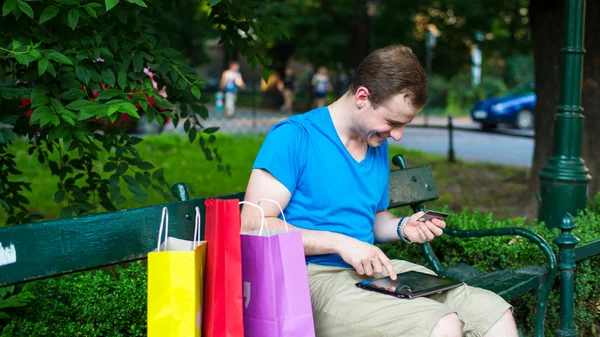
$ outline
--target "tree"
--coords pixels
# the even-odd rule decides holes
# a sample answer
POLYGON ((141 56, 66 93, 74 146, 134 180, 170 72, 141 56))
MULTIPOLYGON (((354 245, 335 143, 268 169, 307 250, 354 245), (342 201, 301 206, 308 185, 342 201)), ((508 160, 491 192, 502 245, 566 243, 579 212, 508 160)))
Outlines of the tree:
MULTIPOLYGON (((28 182, 18 180, 19 170, 9 149, 17 134, 23 135, 30 145, 29 153, 48 166, 57 180, 56 202, 67 201, 61 217, 115 209, 126 200, 121 188, 128 189, 137 201, 143 201, 151 188, 171 199, 162 171, 140 156, 133 146, 143 140, 127 133, 125 120, 139 120, 141 112, 149 122, 156 120, 162 125, 168 117, 177 125, 181 120, 191 143, 197 140, 208 161, 215 159, 221 171, 228 171, 216 147, 214 133, 217 128, 203 128, 202 120, 208 117, 208 111, 200 100, 203 81, 185 61, 180 51, 171 47, 185 45, 177 34, 169 34, 172 25, 165 17, 173 7, 178 9, 176 0, 152 1, 149 6, 142 0, 109 0, 101 1, 64 0, 28 2, 21 0, 1 0, 2 16, 0 20, 0 160, 0 206, 9 213, 8 223, 21 223, 35 220, 40 217, 29 212, 23 191, 29 188, 28 182), (100 153, 108 153, 108 161, 100 163, 100 153)), ((279 21, 271 20, 264 24, 259 14, 260 1, 248 0, 233 7, 232 0, 210 0, 196 0, 185 4, 196 3, 197 12, 185 15, 202 14, 205 21, 217 28, 216 32, 229 47, 235 44, 253 64, 268 65, 268 61, 254 48, 255 38, 281 34, 275 27, 279 21)))
MULTIPOLYGON (((561 59, 560 50, 563 46, 564 19, 565 1, 559 0, 531 0, 529 8, 535 64, 535 75, 537 102, 535 109, 535 146, 533 162, 527 190, 521 197, 521 204, 525 204, 525 209, 529 215, 536 217, 537 206, 534 196, 539 187, 538 173, 545 164, 552 153, 554 122, 554 115, 559 104, 560 90, 560 65, 561 59)), ((595 174, 600 171, 600 159, 597 155, 597 150, 600 146, 600 116, 598 112, 600 108, 600 36, 598 32, 600 16, 600 6, 597 1, 587 1, 584 45, 585 49, 582 94, 582 105, 585 115, 582 149, 582 156, 592 175, 592 180, 589 185, 590 196, 596 194, 600 189, 600 180, 595 174)))

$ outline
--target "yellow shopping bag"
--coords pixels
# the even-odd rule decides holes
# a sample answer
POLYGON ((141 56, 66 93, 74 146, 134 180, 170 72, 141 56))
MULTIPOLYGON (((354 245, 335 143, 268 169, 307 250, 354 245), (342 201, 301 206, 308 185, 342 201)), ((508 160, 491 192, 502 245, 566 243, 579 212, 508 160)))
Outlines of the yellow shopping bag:
POLYGON ((168 212, 166 206, 162 212, 157 249, 148 255, 148 337, 201 337, 203 279, 206 250, 206 242, 200 240, 200 212, 197 206, 196 211, 194 241, 190 241, 173 238, 168 236, 168 212), (164 226, 165 242, 161 241, 164 226))

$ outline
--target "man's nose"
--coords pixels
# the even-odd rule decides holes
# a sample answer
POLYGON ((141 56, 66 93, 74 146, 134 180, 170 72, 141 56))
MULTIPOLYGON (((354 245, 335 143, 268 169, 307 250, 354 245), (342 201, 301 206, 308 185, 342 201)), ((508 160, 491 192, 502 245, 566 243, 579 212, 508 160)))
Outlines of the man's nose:
POLYGON ((390 136, 396 141, 400 141, 402 137, 404 129, 404 126, 400 126, 400 127, 395 128, 390 132, 390 136))

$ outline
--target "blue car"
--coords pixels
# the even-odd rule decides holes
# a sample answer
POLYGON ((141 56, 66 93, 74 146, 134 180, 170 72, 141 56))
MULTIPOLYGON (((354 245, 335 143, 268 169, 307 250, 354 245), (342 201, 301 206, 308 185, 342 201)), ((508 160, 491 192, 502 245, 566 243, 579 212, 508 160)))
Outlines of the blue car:
POLYGON ((494 128, 499 124, 509 124, 519 129, 525 130, 533 128, 534 120, 534 116, 533 112, 536 101, 536 97, 535 93, 528 93, 520 95, 510 95, 497 98, 492 98, 476 102, 471 109, 471 115, 473 120, 481 125, 482 128, 494 128))

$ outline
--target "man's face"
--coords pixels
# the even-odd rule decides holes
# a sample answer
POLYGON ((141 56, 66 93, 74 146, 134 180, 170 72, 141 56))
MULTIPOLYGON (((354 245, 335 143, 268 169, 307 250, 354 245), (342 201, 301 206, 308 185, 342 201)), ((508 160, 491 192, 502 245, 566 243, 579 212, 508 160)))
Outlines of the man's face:
POLYGON ((412 106, 409 98, 404 94, 397 94, 374 108, 370 100, 366 99, 365 104, 360 110, 358 121, 355 129, 359 134, 363 140, 367 142, 369 146, 376 147, 380 146, 389 136, 398 142, 402 137, 405 125, 411 122, 421 109, 412 106))

